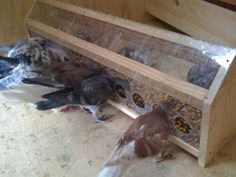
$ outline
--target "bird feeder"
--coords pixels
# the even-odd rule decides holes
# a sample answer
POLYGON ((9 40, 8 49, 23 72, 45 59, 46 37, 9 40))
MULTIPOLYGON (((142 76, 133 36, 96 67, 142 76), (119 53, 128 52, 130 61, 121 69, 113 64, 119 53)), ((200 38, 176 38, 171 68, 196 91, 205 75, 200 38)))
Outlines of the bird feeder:
POLYGON ((106 14, 97 12, 69 4, 64 3, 53 0, 38 0, 34 4, 31 10, 25 20, 29 36, 40 36, 53 41, 65 49, 70 59, 75 59, 83 63, 93 67, 106 69, 111 75, 118 76, 128 80, 131 86, 129 90, 121 84, 117 83, 116 88, 116 97, 112 100, 109 103, 134 118, 139 114, 143 114, 152 110, 162 100, 169 102, 174 105, 169 114, 169 118, 168 122, 171 128, 171 133, 170 140, 190 153, 197 157, 200 165, 205 166, 211 160, 230 138, 235 133, 236 127, 236 109, 234 108, 236 104, 236 61, 235 63, 236 50, 228 47, 210 44, 202 41, 196 40, 190 37, 163 30, 143 24, 123 19, 106 14))

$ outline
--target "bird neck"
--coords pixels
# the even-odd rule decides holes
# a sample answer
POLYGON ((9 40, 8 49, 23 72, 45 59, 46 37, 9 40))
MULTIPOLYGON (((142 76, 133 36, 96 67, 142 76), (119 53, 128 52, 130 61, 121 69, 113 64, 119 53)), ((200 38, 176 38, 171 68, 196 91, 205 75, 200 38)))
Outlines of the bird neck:
POLYGON ((152 113, 155 114, 166 114, 166 111, 159 106, 160 107, 155 108, 152 113))

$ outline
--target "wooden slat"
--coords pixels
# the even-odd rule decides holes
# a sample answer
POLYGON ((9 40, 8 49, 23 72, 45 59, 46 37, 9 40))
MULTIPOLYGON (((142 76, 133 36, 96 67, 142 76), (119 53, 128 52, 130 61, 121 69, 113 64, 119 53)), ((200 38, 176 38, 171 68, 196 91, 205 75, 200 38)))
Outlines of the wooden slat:
POLYGON ((1 21, 0 30, 0 44, 6 44, 13 43, 18 40, 22 40, 22 39, 27 37, 26 35, 26 31, 23 24, 23 21, 29 9, 32 4, 33 0, 16 0, 18 1, 12 0, 0 0, 0 23, 1 21))
MULTIPOLYGON (((234 61, 231 65, 229 70, 225 78, 218 76, 219 80, 216 80, 213 84, 217 85, 217 84, 222 86, 217 90, 218 86, 210 88, 211 93, 212 92, 204 102, 202 112, 203 116, 201 124, 200 152, 199 161, 200 166, 206 166, 209 162, 217 153, 229 140, 236 132, 236 111, 235 107, 236 103, 236 76, 235 78, 236 72, 236 62, 234 61)), ((219 71, 219 73, 225 73, 225 71, 222 67, 219 71)))
POLYGON ((236 37, 235 33, 236 25, 236 13, 227 9, 223 8, 201 0, 178 0, 178 5, 172 0, 147 0, 145 4, 147 12, 157 17, 173 26, 182 31, 196 38, 205 40, 221 44, 226 44, 236 48, 236 37))
POLYGON ((231 4, 236 6, 236 0, 219 0, 226 3, 231 4))
MULTIPOLYGON (((175 136, 171 135, 170 134, 169 139, 170 141, 175 144, 182 148, 193 155, 197 157, 199 156, 199 150, 192 146, 188 144, 179 138, 175 136)), ((111 100, 109 100, 108 103, 118 109, 123 112, 129 116, 134 119, 136 119, 139 115, 132 110, 126 106, 119 104, 111 100)))
POLYGON ((102 12, 107 13, 124 18, 125 18, 141 22, 146 22, 152 20, 153 20, 154 17, 145 12, 144 4, 145 0, 127 0, 129 1, 121 0, 117 0, 113 1, 109 0, 57 0, 59 1, 68 3, 68 2, 76 6, 80 6, 88 8, 94 10, 102 12))
POLYGON ((143 64, 127 58, 105 49, 97 46, 88 42, 82 40, 66 33, 36 21, 29 19, 26 22, 27 26, 42 35, 67 47, 88 57, 105 66, 109 67, 130 77, 152 87, 160 90, 177 98, 189 103, 197 108, 201 109, 202 102, 208 92, 207 90, 186 82, 175 77, 171 75, 166 74, 143 64))
POLYGON ((65 3, 60 2, 53 0, 38 0, 38 2, 46 4, 55 7, 71 12, 93 18, 101 21, 108 22, 111 24, 116 25, 132 30, 142 33, 165 40, 169 41, 186 46, 188 46, 197 49, 201 51, 206 51, 210 53, 214 53, 217 49, 222 51, 221 53, 223 57, 224 54, 223 50, 224 51, 230 52, 231 50, 233 51, 235 50, 230 48, 214 45, 212 45, 207 42, 196 40, 190 37, 172 32, 164 30, 163 30, 140 23, 127 20, 117 17, 102 13, 100 13, 87 9, 65 3))

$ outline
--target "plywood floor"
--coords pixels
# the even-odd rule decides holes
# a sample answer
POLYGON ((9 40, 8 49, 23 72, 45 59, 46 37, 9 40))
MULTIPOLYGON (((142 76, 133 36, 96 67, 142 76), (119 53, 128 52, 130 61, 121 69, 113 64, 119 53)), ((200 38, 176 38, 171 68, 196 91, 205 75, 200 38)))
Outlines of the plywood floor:
MULTIPOLYGON (((0 140, 1 144, 0 149, 0 176, 3 177, 95 177, 109 153, 115 145, 120 135, 128 126, 132 120, 122 113, 111 107, 105 107, 104 113, 108 111, 115 115, 110 121, 98 124, 95 124, 91 116, 81 112, 62 113, 44 112, 37 111, 29 105, 25 104, 12 105, 4 98, 0 96, 0 140)), ((205 177, 236 177, 236 136, 232 140, 219 154, 211 164, 209 168, 205 169, 198 166, 195 158, 179 149, 176 149, 176 159, 164 162, 157 165, 150 160, 144 161, 134 165, 125 175, 125 177, 205 177)))

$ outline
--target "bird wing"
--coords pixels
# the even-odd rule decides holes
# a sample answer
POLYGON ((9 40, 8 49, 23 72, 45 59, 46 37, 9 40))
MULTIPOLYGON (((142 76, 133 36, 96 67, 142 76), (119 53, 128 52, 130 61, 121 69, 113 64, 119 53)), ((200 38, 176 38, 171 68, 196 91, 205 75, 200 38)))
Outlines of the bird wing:
POLYGON ((83 81, 81 85, 82 90, 82 94, 79 95, 82 97, 83 102, 81 102, 81 104, 88 105, 99 105, 107 101, 112 94, 113 92, 113 90, 110 84, 107 80, 102 77, 99 77, 95 76, 83 81))
POLYGON ((50 78, 42 78, 38 77, 40 78, 25 78, 21 81, 26 84, 38 85, 50 87, 59 88, 65 88, 65 86, 50 78))
POLYGON ((44 95, 41 97, 46 99, 55 101, 59 103, 70 104, 74 103, 72 102, 68 99, 68 97, 70 93, 73 89, 74 88, 66 88, 53 92, 52 92, 44 95))
POLYGON ((79 86, 81 82, 89 77, 93 76, 95 73, 96 72, 92 70, 87 68, 81 67, 76 67, 78 68, 71 69, 71 70, 59 73, 55 76, 55 80, 56 80, 61 83, 62 83, 67 86, 79 86))
POLYGON ((44 86, 46 84, 48 85, 50 82, 53 83, 52 81, 57 81, 54 83, 64 85, 64 87, 68 87, 79 86, 82 81, 87 78, 91 76, 96 74, 97 73, 93 70, 86 67, 81 67, 75 62, 62 62, 58 63, 55 63, 48 66, 43 67, 43 68, 36 71, 36 72, 41 73, 42 76, 49 79, 44 79, 45 82, 43 82, 44 86))
POLYGON ((150 155, 158 152, 158 148, 160 147, 160 143, 168 137, 169 133, 168 126, 166 122, 166 115, 164 112, 160 111, 160 112, 152 113, 154 112, 148 113, 149 114, 139 116, 130 126, 119 141, 117 145, 117 149, 121 149, 124 146, 133 141, 135 142, 135 149, 136 155, 142 157, 146 155, 150 155), (146 146, 146 151, 142 148, 146 146))

